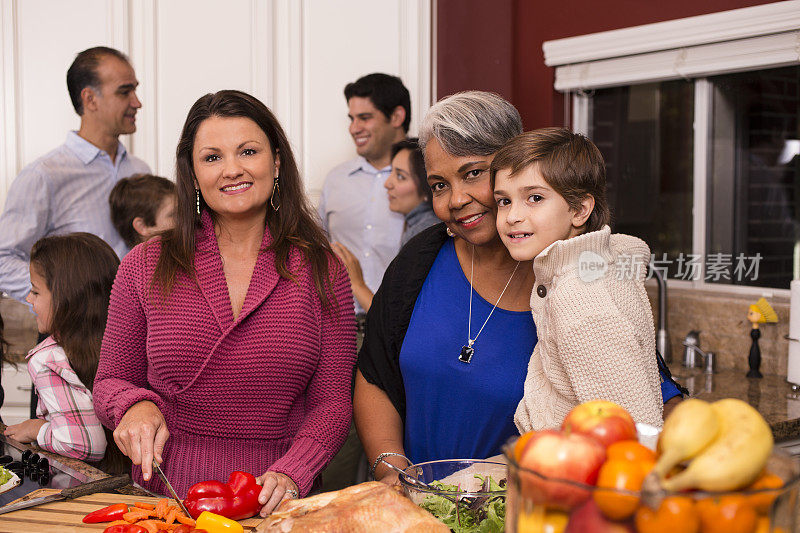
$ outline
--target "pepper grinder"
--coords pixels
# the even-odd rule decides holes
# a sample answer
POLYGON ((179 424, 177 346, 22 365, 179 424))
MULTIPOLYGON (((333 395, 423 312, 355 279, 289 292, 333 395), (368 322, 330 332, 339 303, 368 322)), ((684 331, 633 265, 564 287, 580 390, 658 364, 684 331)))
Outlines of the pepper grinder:
POLYGON ((756 303, 749 306, 747 315, 747 319, 752 325, 750 332, 751 341, 751 346, 748 358, 749 370, 746 376, 753 378, 762 378, 763 376, 759 369, 761 361, 761 355, 758 341, 761 335, 759 324, 768 323, 778 323, 777 315, 766 299, 762 297, 756 303))

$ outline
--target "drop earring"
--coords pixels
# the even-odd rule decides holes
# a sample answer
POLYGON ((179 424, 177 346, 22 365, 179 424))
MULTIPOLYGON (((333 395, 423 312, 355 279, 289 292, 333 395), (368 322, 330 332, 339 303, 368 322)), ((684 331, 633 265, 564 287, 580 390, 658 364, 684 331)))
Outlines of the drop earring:
POLYGON ((274 181, 274 183, 272 194, 270 198, 270 204, 277 213, 281 205, 280 198, 278 199, 277 206, 275 200, 277 194, 278 196, 280 192, 279 185, 279 181, 277 175, 274 181))
POLYGON ((200 196, 199 189, 196 189, 196 211, 197 215, 200 215, 200 196))
POLYGON ((455 237, 455 235, 449 227, 446 227, 446 232, 449 237, 455 237))

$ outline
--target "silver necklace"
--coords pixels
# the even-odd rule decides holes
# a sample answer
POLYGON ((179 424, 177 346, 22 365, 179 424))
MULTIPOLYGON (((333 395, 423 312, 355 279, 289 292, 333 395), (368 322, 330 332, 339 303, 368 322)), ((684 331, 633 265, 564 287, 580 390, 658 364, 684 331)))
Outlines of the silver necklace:
POLYGON ((472 246, 471 263, 470 288, 469 310, 468 321, 468 343, 462 347, 458 360, 464 363, 470 363, 474 354, 474 350, 473 346, 476 341, 497 307, 501 299, 509 285, 520 263, 519 260, 505 286, 493 307, 474 339, 471 336, 471 324, 472 310, 473 288, 474 262, 474 245, 472 246))

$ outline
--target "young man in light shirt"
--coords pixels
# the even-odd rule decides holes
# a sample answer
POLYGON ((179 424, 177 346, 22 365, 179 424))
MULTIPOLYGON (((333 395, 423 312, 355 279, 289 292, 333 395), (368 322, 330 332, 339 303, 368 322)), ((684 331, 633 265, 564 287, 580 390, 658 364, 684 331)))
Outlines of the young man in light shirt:
MULTIPOLYGON (((319 215, 332 243, 344 246, 353 253, 360 263, 366 283, 373 293, 379 287, 385 270, 398 251, 405 218, 401 214, 390 211, 386 191, 383 185, 390 171, 391 145, 406 137, 411 117, 409 92, 398 77, 373 72, 344 87, 344 94, 348 105, 349 131, 356 147, 357 157, 333 168, 325 179, 318 209, 319 215)), ((356 314, 364 313, 356 301, 356 314)))

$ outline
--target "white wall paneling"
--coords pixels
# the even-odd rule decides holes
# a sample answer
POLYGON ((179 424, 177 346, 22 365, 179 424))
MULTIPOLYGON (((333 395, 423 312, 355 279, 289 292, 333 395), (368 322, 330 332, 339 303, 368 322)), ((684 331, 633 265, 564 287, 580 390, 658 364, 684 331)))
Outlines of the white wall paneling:
POLYGON ((342 92, 344 85, 366 73, 380 71, 401 76, 412 94, 412 134, 431 101, 431 0, 337 0, 227 0, 223 3, 209 0, 0 0, 0 52, 3 87, 0 91, 0 115, 3 137, 0 141, 0 205, 14 176, 27 164, 64 141, 67 130, 76 129, 80 121, 70 106, 65 84, 65 72, 77 52, 91 46, 109 45, 129 54, 140 82, 138 93, 144 105, 137 115, 137 133, 123 140, 132 152, 147 161, 156 173, 174 178, 174 152, 189 107, 203 94, 229 88, 245 90, 268 104, 280 119, 294 148, 312 198, 316 198, 328 169, 355 155, 347 130, 346 106, 342 92))
POLYGON ((16 53, 17 48, 15 44, 17 33, 15 25, 16 19, 14 12, 14 3, 4 0, 0 6, 0 60, 0 75, 2 83, 0 87, 0 130, 3 134, 0 143, 0 209, 3 205, 6 191, 11 178, 18 171, 16 163, 19 158, 17 151, 17 136, 18 132, 16 103, 17 79, 16 68, 17 64, 16 53))

